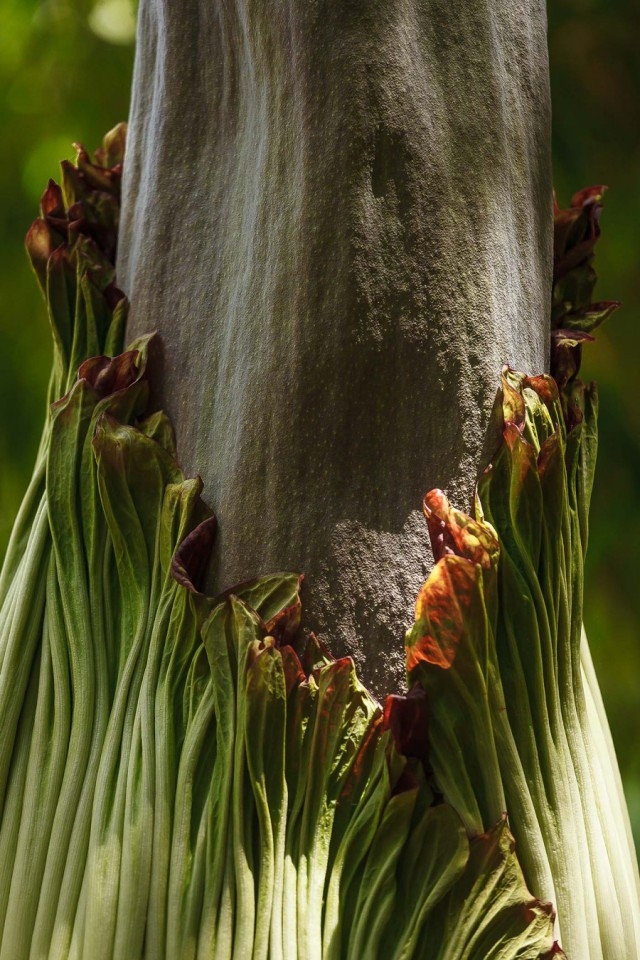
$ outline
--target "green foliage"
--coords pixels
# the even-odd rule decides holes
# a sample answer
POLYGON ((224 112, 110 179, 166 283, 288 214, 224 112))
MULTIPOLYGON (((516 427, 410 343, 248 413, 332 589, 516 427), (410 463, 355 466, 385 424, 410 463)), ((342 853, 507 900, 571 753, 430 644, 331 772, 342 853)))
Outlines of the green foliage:
POLYGON ((417 600, 415 624, 407 636, 409 679, 426 690, 429 704, 429 754, 437 784, 461 816, 469 833, 480 833, 505 808, 508 812, 526 882, 537 895, 556 904, 562 944, 570 957, 634 957, 640 946, 640 887, 624 798, 582 627, 583 566, 588 529, 587 518, 596 450, 595 391, 574 380, 562 398, 552 377, 528 378, 508 372, 503 381, 504 442, 478 484, 476 521, 451 508, 443 494, 433 490, 426 498, 425 509, 439 561, 417 600))
MULTIPOLYGON (((31 472, 46 400, 47 379, 51 365, 51 344, 40 299, 29 272, 21 242, 48 177, 57 177, 60 159, 75 157, 74 141, 98 144, 104 131, 127 115, 133 56, 133 38, 130 28, 128 45, 110 43, 91 28, 91 19, 105 3, 95 0, 0 0, 0 124, 3 136, 0 157, 0 185, 3 215, 0 224, 0 285, 3 307, 0 319, 0 408, 3 412, 0 429, 0 554, 4 553, 12 522, 31 472)), ((126 0, 121 0, 120 12, 112 7, 110 16, 125 20, 126 0)))
MULTIPOLYGON (((199 591, 216 524, 200 498, 201 480, 186 480, 176 463, 172 430, 161 412, 148 415, 147 359, 153 338, 143 338, 120 354, 127 303, 113 281, 125 128, 112 129, 93 159, 80 146, 76 164, 63 163, 63 189, 50 180, 26 246, 45 299, 54 342, 49 409, 30 486, 15 525, 0 579, 0 958, 244 957, 307 960, 374 957, 477 960, 546 960, 562 952, 554 938, 555 904, 563 946, 584 959, 635 956, 640 944, 638 878, 625 805, 582 625, 583 570, 596 445, 596 391, 577 380, 581 345, 562 343, 561 380, 503 372, 503 441, 478 486, 475 519, 453 509, 439 490, 426 494, 425 511, 437 562, 416 601, 416 622, 406 637, 409 695, 388 697, 384 713, 358 681, 350 659, 333 660, 319 641, 300 632, 300 576, 280 573, 242 584, 213 600, 199 591)), ((558 324, 590 301, 596 193, 556 214, 558 324), (575 271, 588 278, 576 296, 575 271)))
POLYGON ((488 823, 465 823, 454 803, 443 802, 423 750, 416 757, 402 727, 409 711, 419 748, 426 738, 425 700, 390 698, 386 718, 356 677, 350 659, 333 660, 316 641, 300 637, 299 576, 282 574, 247 583, 214 600, 199 593, 198 580, 209 554, 214 521, 200 499, 201 481, 185 479, 175 461, 172 433, 162 414, 147 415, 149 337, 117 356, 126 311, 124 298, 112 282, 123 130, 110 133, 94 161, 80 148, 76 167, 65 167, 64 191, 50 183, 26 244, 46 298, 55 346, 51 391, 64 391, 49 409, 33 479, 8 550, 0 587, 0 957, 15 960, 36 956, 126 960, 141 958, 349 958, 542 960, 554 953, 553 908, 535 899, 526 887, 501 802, 494 804, 488 823), (81 360, 77 378, 69 365, 81 360))
POLYGON ((606 183, 609 187, 606 204, 606 231, 598 252, 599 297, 620 299, 623 305, 612 324, 598 334, 598 349, 585 352, 583 378, 597 380, 600 386, 600 469, 595 479, 585 591, 585 618, 623 775, 638 847, 640 843, 640 716, 637 678, 640 674, 640 594, 637 589, 640 567, 640 394, 631 388, 637 377, 640 300, 640 272, 638 268, 638 223, 640 219, 640 179, 638 175, 638 130, 640 126, 640 73, 636 39, 640 30, 640 6, 633 0, 555 0, 548 4, 554 155, 554 178, 559 202, 564 206, 578 183, 606 183))
MULTIPOLYGON (((613 327, 599 335, 599 349, 586 355, 585 376, 601 383, 601 457, 604 465, 595 482, 586 588, 586 618, 638 837, 640 832, 640 713, 638 706, 640 595, 636 588, 640 566, 640 513, 637 508, 640 467, 640 395, 627 387, 636 377, 640 275, 637 269, 637 224, 640 218, 640 194, 637 171, 637 131, 640 127, 640 78, 636 40, 640 27, 638 7, 632 0, 554 0, 549 6, 554 135, 554 177, 560 203, 567 203, 576 183, 603 181, 610 185, 607 203, 608 232, 599 252, 602 297, 618 297, 624 302, 613 327), (610 643, 611 624, 615 624, 616 643, 610 643)), ((103 131, 127 115, 133 54, 129 0, 0 0, 0 122, 3 134, 0 168, 3 216, 0 225, 0 285, 3 303, 0 331, 0 556, 4 551, 14 517, 31 473, 43 415, 52 352, 44 314, 26 265, 21 241, 45 182, 56 175, 61 157, 74 157, 73 141, 98 144, 103 131)))
MULTIPOLYGON (((592 177, 607 179, 613 189, 608 200, 609 235, 600 257, 605 295, 620 295, 627 305, 616 319, 615 334, 600 334, 601 349, 587 358, 586 369, 604 383, 603 469, 595 486, 595 515, 590 528, 590 578, 587 582, 587 620, 596 639, 595 656, 631 797, 640 797, 638 757, 637 652, 638 594, 635 586, 640 560, 636 502, 640 460, 638 399, 627 387, 635 376, 637 326, 633 305, 640 302, 635 253, 639 201, 634 163, 638 76, 634 36, 625 2, 581 4, 560 0, 550 8, 556 156, 555 175, 561 201, 567 197, 572 185, 592 177)), ((44 3, 2 0, 3 30, 0 40, 1 113, 4 135, 0 172, 6 188, 3 198, 3 255, 0 266, 4 310, 0 324, 0 410, 8 411, 0 433, 0 505, 0 540, 6 539, 33 461, 44 402, 50 350, 41 308, 18 240, 30 218, 31 205, 61 156, 74 156, 71 140, 97 141, 103 128, 126 114, 132 49, 99 39, 92 4, 71 0, 44 3)), ((21 671, 33 655, 37 618, 50 584, 51 555, 41 498, 45 462, 42 456, 14 538, 14 546, 34 550, 21 575, 36 580, 39 587, 28 596, 34 611, 23 607, 16 629, 25 630, 26 650, 13 647, 13 661, 21 671)), ((27 747, 36 718, 37 678, 32 668, 24 695, 24 718, 15 747, 16 784, 27 775, 27 747)), ((173 446, 169 426, 157 415, 135 426, 169 452, 173 446)), ((63 764, 59 750, 41 766, 46 771, 45 800, 55 788, 63 764)), ((46 662, 41 671, 66 682, 69 660, 46 662)), ((61 598, 53 590, 49 600, 59 635, 64 615, 61 598)), ((44 819, 34 843, 36 865, 41 856, 48 821, 44 819)), ((62 710, 55 722, 56 737, 69 730, 70 715, 62 710)), ((601 709, 592 678, 585 698, 599 716, 601 709)), ((44 681, 41 711, 52 709, 51 681, 44 681)), ((164 893, 159 879, 149 896, 159 912, 164 893)), ((5 807, 14 818, 20 799, 15 787, 5 807)), ((27 916, 33 908, 34 887, 25 898, 27 916)), ((7 902, 10 878, 4 873, 2 898, 7 902)), ((581 663, 586 679, 593 677, 589 661, 581 663)), ((7 834, 0 851, 17 841, 7 834)), ((128 440, 125 430, 115 447, 128 440)), ((110 689, 115 687, 116 674, 109 677, 110 689)), ((292 592, 294 578, 282 590, 292 592)), ((30 807, 33 822, 40 812, 30 807)))

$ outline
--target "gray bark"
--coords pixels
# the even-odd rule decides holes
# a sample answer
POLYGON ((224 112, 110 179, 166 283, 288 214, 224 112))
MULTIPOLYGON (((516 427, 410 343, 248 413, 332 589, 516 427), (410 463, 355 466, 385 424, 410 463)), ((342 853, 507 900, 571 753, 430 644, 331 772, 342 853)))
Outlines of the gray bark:
POLYGON ((366 681, 380 696, 403 685, 403 634, 431 557, 420 507, 426 489, 441 485, 461 507, 468 507, 486 446, 491 408, 504 362, 531 373, 546 369, 551 272, 550 117, 544 0, 142 0, 127 158, 119 259, 119 283, 132 299, 131 336, 156 328, 163 337, 162 401, 174 420, 182 466, 203 476, 207 499, 219 517, 215 587, 281 569, 305 571, 305 622, 328 641, 334 654, 353 654, 366 681))

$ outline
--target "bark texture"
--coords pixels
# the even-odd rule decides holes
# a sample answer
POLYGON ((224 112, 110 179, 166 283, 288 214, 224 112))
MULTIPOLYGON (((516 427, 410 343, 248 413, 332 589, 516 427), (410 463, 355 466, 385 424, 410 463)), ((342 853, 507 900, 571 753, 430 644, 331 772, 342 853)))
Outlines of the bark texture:
POLYGON ((333 653, 354 655, 361 674, 379 695, 403 685, 403 631, 431 559, 420 505, 426 489, 441 485, 457 505, 468 507, 483 450, 502 363, 535 373, 547 368, 551 259, 550 117, 544 0, 142 0, 127 158, 119 259, 119 283, 132 299, 131 336, 156 328, 163 339, 162 400, 174 420, 182 466, 204 476, 206 496, 219 518, 215 587, 283 568, 306 572, 306 623, 329 640, 333 653))

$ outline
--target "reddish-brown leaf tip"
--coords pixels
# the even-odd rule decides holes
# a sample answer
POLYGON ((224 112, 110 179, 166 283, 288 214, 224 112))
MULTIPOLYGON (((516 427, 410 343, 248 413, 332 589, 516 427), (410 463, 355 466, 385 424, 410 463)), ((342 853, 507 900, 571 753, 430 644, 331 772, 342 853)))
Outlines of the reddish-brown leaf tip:
POLYGON ((427 695, 420 684, 414 684, 406 696, 391 694, 385 699, 383 718, 384 729, 390 731, 397 751, 404 756, 421 760, 426 766, 428 762, 428 708, 427 695))
POLYGON ((217 525, 215 516, 211 516, 202 521, 181 543, 175 553, 171 565, 171 575, 178 583, 193 593, 202 593, 203 584, 210 558, 217 525))
POLYGON ((434 557, 437 561, 448 555, 454 555, 466 558, 486 569, 493 567, 496 563, 499 550, 497 538, 488 524, 480 522, 451 506, 445 494, 437 488, 426 493, 423 503, 423 510, 427 521, 434 557))

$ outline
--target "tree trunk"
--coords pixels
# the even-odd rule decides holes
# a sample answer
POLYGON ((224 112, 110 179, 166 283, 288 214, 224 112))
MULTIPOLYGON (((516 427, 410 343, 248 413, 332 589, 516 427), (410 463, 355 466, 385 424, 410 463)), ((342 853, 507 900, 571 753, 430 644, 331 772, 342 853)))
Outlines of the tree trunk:
POLYGON ((157 328, 164 344, 160 398, 174 420, 182 466, 203 476, 206 494, 219 519, 215 588, 279 569, 304 570, 306 623, 328 641, 334 654, 352 654, 363 678, 380 695, 403 684, 402 633, 431 560, 420 503, 426 489, 441 485, 459 506, 467 507, 486 452, 490 414, 503 363, 534 373, 547 367, 551 263, 550 109, 544 0, 521 4, 509 0, 238 0, 142 0, 124 191, 118 277, 132 304, 130 336, 157 328))

